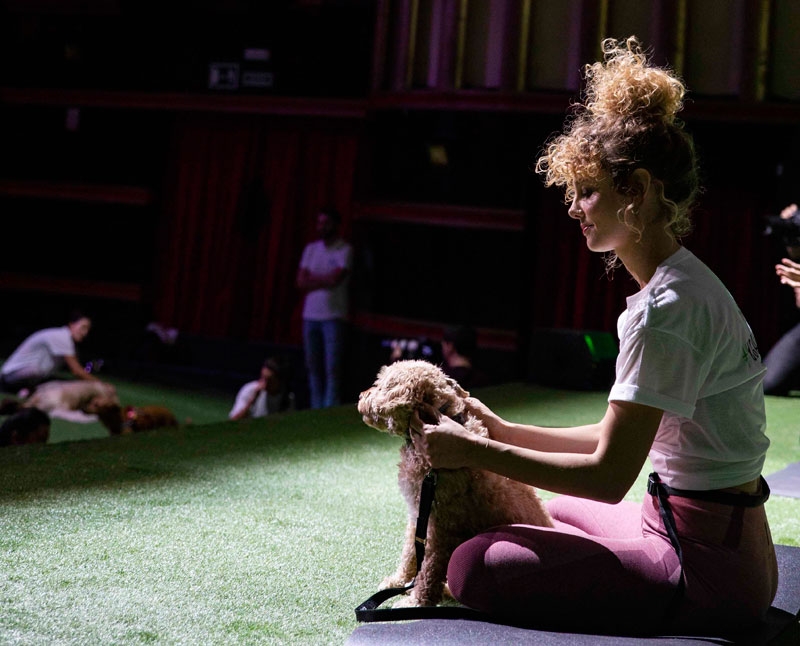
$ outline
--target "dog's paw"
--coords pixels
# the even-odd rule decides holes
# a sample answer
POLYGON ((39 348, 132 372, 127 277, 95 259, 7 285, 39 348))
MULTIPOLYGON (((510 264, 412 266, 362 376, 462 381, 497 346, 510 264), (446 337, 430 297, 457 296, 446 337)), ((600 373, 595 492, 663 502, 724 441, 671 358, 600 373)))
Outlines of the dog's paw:
POLYGON ((431 597, 430 593, 414 589, 412 591, 398 600, 393 607, 433 607, 438 605, 439 601, 435 598, 431 597))
POLYGON ((410 582, 405 580, 400 576, 395 574, 385 578, 380 584, 379 587, 380 590, 384 589, 404 587, 410 582))
POLYGON ((450 590, 449 586, 446 582, 443 586, 443 598, 446 600, 455 600, 455 598, 452 594, 450 590))
POLYGON ((413 594, 408 594, 401 597, 393 604, 392 608, 411 608, 420 606, 419 602, 413 594))

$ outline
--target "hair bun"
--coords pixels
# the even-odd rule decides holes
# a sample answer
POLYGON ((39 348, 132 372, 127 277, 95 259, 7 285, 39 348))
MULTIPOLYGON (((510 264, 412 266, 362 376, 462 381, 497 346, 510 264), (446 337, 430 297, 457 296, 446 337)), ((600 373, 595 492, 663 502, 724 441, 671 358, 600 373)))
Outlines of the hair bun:
POLYGON ((624 41, 609 39, 603 40, 604 63, 599 62, 585 66, 587 83, 585 107, 591 114, 600 119, 635 118, 652 121, 674 122, 677 113, 682 109, 685 85, 667 70, 647 65, 647 58, 637 38, 631 37, 624 41))

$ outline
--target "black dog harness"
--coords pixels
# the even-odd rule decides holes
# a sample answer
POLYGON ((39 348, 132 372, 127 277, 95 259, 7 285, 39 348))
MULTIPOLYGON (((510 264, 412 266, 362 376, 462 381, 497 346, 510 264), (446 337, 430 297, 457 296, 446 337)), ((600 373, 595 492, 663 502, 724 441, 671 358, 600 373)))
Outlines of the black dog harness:
POLYGON ((671 543, 678 557, 680 566, 680 574, 677 588, 665 615, 665 622, 671 622, 683 598, 685 587, 685 580, 682 548, 679 539, 673 514, 668 501, 669 496, 680 497, 717 503, 726 505, 752 508, 764 504, 770 496, 770 489, 765 479, 760 476, 760 492, 756 494, 726 492, 714 490, 710 491, 677 489, 664 484, 657 473, 653 472, 648 476, 647 492, 658 499, 659 512, 671 543))

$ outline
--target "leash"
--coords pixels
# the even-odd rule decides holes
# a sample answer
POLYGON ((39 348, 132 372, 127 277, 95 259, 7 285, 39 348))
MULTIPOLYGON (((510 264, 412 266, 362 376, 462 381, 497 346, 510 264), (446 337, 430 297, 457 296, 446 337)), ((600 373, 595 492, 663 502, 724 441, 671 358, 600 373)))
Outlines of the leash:
MULTIPOLYGON (((416 608, 377 609, 383 602, 395 596, 405 593, 414 587, 416 576, 405 586, 380 590, 357 607, 355 611, 357 620, 363 622, 370 622, 388 619, 404 618, 408 611, 416 611, 416 608)), ((438 479, 437 472, 432 469, 426 475, 423 481, 420 496, 420 502, 415 531, 415 543, 416 573, 418 574, 423 562, 425 549, 427 541, 427 530, 430 514, 435 496, 435 490, 438 479)))
POLYGON ((665 625, 669 625, 676 614, 685 592, 685 578, 683 554, 673 514, 668 501, 669 496, 675 496, 718 503, 732 506, 749 507, 756 507, 765 503, 770 495, 770 490, 765 478, 760 477, 761 492, 757 494, 751 494, 715 491, 686 490, 674 488, 664 484, 657 473, 653 472, 648 476, 647 493, 656 497, 658 502, 660 515, 666 529, 670 541, 678 557, 680 569, 678 585, 665 613, 664 620, 665 625))
POLYGON ((416 524, 415 541, 416 573, 421 569, 427 543, 427 535, 428 523, 435 496, 435 491, 438 480, 438 472, 432 468, 426 475, 423 481, 420 497, 420 505, 416 524))
MULTIPOLYGON (((438 480, 437 470, 431 469, 423 480, 415 532, 415 543, 416 573, 414 579, 405 586, 380 590, 371 596, 355 609, 356 619, 360 622, 368 622, 425 619, 426 618, 476 619, 492 621, 481 613, 463 606, 436 606, 397 608, 378 608, 386 600, 409 591, 415 586, 416 576, 421 568, 426 548, 428 523, 435 496, 435 491, 438 480)), ((456 422, 464 424, 466 419, 463 413, 450 416, 456 422)), ((446 416, 446 404, 439 408, 439 412, 446 416)))
MULTIPOLYGON (((462 606, 390 608, 378 608, 386 600, 409 591, 414 587, 417 576, 405 586, 379 590, 355 609, 356 619, 360 622, 367 622, 409 620, 431 618, 453 618, 468 619, 485 618, 480 612, 462 606)), ((420 497, 420 503, 415 532, 415 545, 416 573, 418 574, 423 562, 427 540, 427 531, 430 514, 434 500, 438 476, 436 470, 431 469, 426 475, 423 481, 420 497)))

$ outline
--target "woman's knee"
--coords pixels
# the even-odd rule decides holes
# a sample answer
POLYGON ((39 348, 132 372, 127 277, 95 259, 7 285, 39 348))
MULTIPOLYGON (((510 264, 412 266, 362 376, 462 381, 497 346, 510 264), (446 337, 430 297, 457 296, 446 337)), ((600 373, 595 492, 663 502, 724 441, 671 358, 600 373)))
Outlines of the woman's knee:
POLYGON ((486 611, 495 611, 499 607, 504 607, 514 598, 523 596, 536 589, 540 582, 542 569, 546 570, 550 553, 561 550, 558 546, 559 539, 556 534, 548 533, 542 534, 542 528, 519 525, 499 527, 493 530, 476 536, 462 544, 456 549, 450 559, 448 569, 448 584, 454 597, 463 604, 486 611))
POLYGON ((464 597, 471 591, 485 589, 486 585, 487 569, 485 565, 485 553, 491 543, 484 536, 479 535, 458 546, 449 560, 447 576, 448 586, 454 598, 463 603, 471 605, 464 597))

